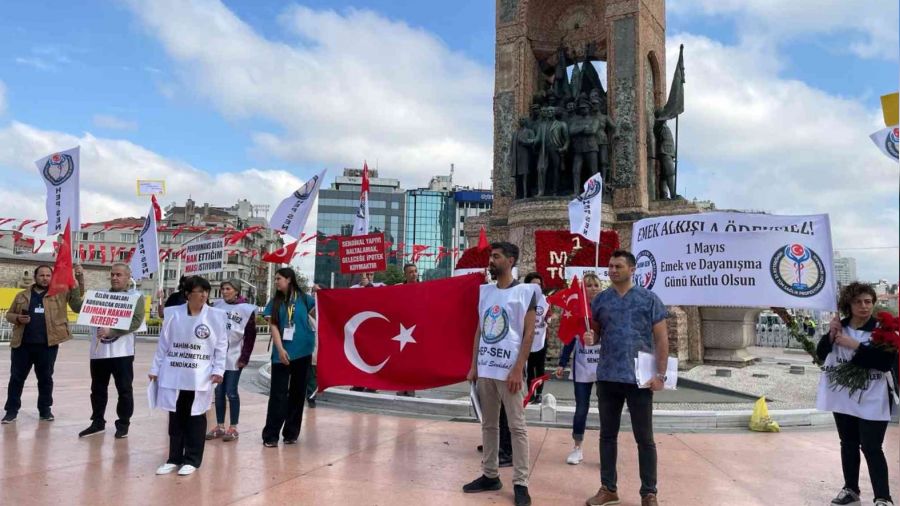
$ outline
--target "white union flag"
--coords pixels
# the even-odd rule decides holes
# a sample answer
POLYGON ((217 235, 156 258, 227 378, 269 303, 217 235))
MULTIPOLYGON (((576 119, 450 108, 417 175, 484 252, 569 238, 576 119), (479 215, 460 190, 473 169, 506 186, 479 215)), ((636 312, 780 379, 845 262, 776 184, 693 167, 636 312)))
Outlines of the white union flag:
POLYGON ((269 222, 269 229, 280 231, 293 237, 300 237, 301 233, 305 226, 310 213, 313 208, 319 188, 325 176, 326 168, 321 173, 308 180, 304 185, 282 201, 273 214, 269 222))
POLYGON ((63 232, 66 222, 71 221, 71 231, 80 230, 80 211, 79 193, 80 165, 80 146, 71 149, 52 154, 34 162, 46 186, 47 235, 52 235, 63 232))

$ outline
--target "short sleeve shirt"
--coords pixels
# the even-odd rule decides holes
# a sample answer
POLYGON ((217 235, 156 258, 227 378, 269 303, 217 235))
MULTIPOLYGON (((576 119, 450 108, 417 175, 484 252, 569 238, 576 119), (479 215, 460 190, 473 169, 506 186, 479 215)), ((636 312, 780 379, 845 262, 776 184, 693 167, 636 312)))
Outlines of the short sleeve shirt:
POLYGON ((600 326, 601 349, 597 372, 597 380, 635 384, 634 361, 640 351, 654 353, 653 326, 667 317, 667 311, 659 296, 644 288, 633 286, 624 296, 620 296, 613 286, 597 295, 591 305, 592 317, 600 326))
MULTIPOLYGON (((312 355, 315 347, 315 341, 314 330, 309 326, 308 311, 315 307, 315 298, 305 293, 299 293, 295 300, 294 307, 292 314, 292 324, 294 328, 293 340, 283 341, 283 345, 291 360, 306 356, 312 355)), ((286 305, 282 305, 279 309, 279 330, 283 335, 285 324, 288 319, 288 311, 286 305)), ((263 312, 263 316, 271 316, 272 312, 273 301, 269 301, 263 312)), ((278 363, 279 359, 277 349, 273 345, 272 352, 272 361, 278 363)))

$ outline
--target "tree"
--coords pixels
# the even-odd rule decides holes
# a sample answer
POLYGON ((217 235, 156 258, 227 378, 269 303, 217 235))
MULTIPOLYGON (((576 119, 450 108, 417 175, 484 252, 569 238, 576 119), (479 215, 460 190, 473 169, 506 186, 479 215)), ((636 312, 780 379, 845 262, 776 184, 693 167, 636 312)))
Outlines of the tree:
POLYGON ((389 285, 393 285, 405 282, 405 279, 402 270, 396 265, 391 264, 387 266, 386 271, 375 273, 375 281, 389 285))

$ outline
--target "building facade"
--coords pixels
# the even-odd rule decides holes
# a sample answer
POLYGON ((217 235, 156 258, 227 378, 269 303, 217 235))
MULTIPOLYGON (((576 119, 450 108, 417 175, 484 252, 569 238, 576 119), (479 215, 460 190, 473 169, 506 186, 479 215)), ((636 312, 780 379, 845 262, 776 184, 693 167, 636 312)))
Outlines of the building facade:
POLYGON ((451 191, 426 189, 415 189, 406 192, 406 218, 404 252, 409 260, 413 259, 414 247, 421 250, 415 260, 421 280, 437 279, 450 276, 452 269, 452 255, 447 250, 453 244, 455 205, 451 191))
POLYGON ((453 197, 455 204, 455 210, 453 238, 452 248, 460 252, 474 245, 469 245, 465 235, 464 228, 466 219, 478 216, 490 210, 493 202, 493 195, 490 190, 474 189, 458 187, 454 188, 453 197))
MULTIPOLYGON (((317 231, 319 238, 316 249, 314 282, 323 286, 348 287, 359 281, 352 276, 340 274, 337 241, 324 239, 330 237, 352 235, 352 225, 358 208, 362 179, 362 169, 345 168, 342 175, 337 177, 330 188, 323 188, 319 191, 317 207, 318 211, 317 231)), ((401 189, 399 180, 379 177, 378 170, 369 169, 369 217, 370 232, 384 232, 386 241, 395 244, 403 242, 405 221, 405 191, 401 189)), ((388 264, 397 264, 402 261, 388 256, 388 264)))
POLYGON ((845 257, 840 255, 839 252, 835 251, 833 261, 835 278, 839 286, 845 286, 858 280, 857 271, 856 259, 852 257, 845 257))

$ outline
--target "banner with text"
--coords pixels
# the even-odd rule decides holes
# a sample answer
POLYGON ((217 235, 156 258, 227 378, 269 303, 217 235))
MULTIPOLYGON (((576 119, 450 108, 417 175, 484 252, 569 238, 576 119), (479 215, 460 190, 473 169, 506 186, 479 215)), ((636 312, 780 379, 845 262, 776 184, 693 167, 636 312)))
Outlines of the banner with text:
POLYGON ((570 284, 573 279, 576 276, 583 281, 585 275, 590 273, 597 275, 601 281, 609 281, 608 267, 596 267, 569 266, 565 268, 566 279, 570 284))
POLYGON ((184 251, 183 258, 185 263, 183 273, 187 276, 202 275, 219 272, 223 271, 226 257, 224 250, 224 238, 218 238, 209 240, 193 242, 184 247, 184 251))
POLYGON ((836 310, 835 280, 833 274, 831 233, 828 215, 787 216, 741 213, 705 213, 703 214, 670 216, 640 220, 633 225, 631 250, 637 261, 635 284, 652 290, 668 305, 779 307, 836 310))
POLYGON ((103 327, 121 330, 128 330, 141 294, 128 292, 109 292, 93 290, 88 290, 85 295, 82 307, 77 319, 77 324, 99 327, 103 327))
POLYGON ((344 274, 378 272, 386 270, 386 255, 383 233, 374 233, 372 234, 339 238, 340 271, 344 274))

